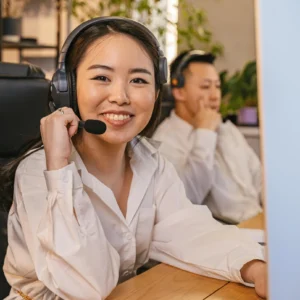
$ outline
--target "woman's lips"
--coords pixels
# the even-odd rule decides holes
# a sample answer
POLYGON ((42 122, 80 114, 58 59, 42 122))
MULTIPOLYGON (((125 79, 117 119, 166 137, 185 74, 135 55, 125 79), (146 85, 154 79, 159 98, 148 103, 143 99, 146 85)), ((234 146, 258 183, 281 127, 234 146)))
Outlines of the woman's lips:
POLYGON ((109 112, 107 113, 103 113, 102 115, 105 121, 110 124, 116 127, 121 127, 127 124, 131 121, 134 116, 126 112, 122 112, 118 113, 109 112))

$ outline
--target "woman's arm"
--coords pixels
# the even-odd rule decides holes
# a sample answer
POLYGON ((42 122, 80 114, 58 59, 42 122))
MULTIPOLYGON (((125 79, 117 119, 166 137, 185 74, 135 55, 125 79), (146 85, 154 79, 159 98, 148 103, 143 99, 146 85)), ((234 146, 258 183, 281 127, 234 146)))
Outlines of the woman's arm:
MULTIPOLYGON (((24 231, 27 243, 38 279, 51 291, 63 299, 104 299, 118 283, 120 259, 118 253, 107 241, 101 223, 86 192, 84 191, 80 177, 74 163, 59 170, 51 171, 45 171, 45 179, 23 172, 16 172, 15 201, 17 205, 19 218, 24 231), (46 178, 47 188, 45 185, 46 178)), ((30 165, 25 169, 30 171, 30 165)))
POLYGON ((192 205, 186 197, 183 185, 171 164, 160 159, 160 170, 156 180, 157 184, 156 193, 157 214, 150 254, 151 258, 177 267, 192 272, 202 275, 221 279, 239 282, 246 284, 241 275, 241 270, 246 263, 255 260, 264 260, 263 250, 261 246, 248 238, 235 226, 225 226, 214 220, 210 212, 206 206, 192 205))
MULTIPOLYGON (((14 202, 9 212, 8 225, 8 246, 4 263, 3 270, 6 278, 11 287, 11 290, 8 297, 4 299, 11 300, 18 300, 22 299, 21 295, 28 297, 28 299, 36 299, 59 300, 63 299, 56 295, 46 287, 42 281, 38 280, 30 253, 26 242, 25 235, 28 239, 29 232, 27 230, 27 225, 21 226, 20 221, 16 207, 16 202, 14 202)), ((24 208, 19 206, 19 211, 23 212, 24 208)), ((27 220, 28 225, 29 220, 27 220)))

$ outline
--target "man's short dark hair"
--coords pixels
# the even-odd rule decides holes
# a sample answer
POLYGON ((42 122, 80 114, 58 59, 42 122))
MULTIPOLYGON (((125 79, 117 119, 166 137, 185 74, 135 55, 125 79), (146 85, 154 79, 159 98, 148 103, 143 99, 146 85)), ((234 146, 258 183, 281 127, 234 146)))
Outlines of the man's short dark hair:
MULTIPOLYGON (((192 62, 198 62, 203 63, 214 64, 215 58, 215 57, 212 53, 204 52, 202 53, 204 54, 194 55, 193 55, 181 69, 180 72, 182 73, 184 70, 188 68, 189 64, 192 62)), ((172 62, 170 65, 170 77, 171 79, 175 77, 177 72, 178 72, 178 67, 184 58, 190 52, 194 50, 190 50, 188 51, 184 51, 179 54, 172 62)))

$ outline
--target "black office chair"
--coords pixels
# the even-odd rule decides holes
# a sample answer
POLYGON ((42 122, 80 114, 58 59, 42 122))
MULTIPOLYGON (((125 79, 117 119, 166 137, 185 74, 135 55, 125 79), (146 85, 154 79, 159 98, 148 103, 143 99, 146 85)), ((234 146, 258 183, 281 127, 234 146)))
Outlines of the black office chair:
MULTIPOLYGON (((0 63, 0 167, 11 160, 18 156, 20 152, 27 143, 39 135, 40 119, 49 113, 48 105, 49 81, 45 79, 45 75, 41 69, 33 65, 5 63, 0 63)), ((0 205, 0 299, 4 299, 9 293, 10 287, 7 282, 3 273, 2 268, 7 247, 7 220, 8 212, 0 205)), ((2 203, 1 197, 0 193, 0 203, 2 203)))
POLYGON ((0 299, 4 299, 9 294, 10 288, 9 284, 7 283, 6 279, 2 270, 2 267, 4 262, 4 258, 5 256, 8 243, 7 242, 7 213, 3 211, 0 211, 0 270, 1 268, 0 275, 0 299))
POLYGON ((39 134, 40 119, 49 113, 48 104, 49 81, 45 79, 45 75, 41 69, 33 65, 5 63, 0 63, 0 165, 17 156, 24 145, 39 134))

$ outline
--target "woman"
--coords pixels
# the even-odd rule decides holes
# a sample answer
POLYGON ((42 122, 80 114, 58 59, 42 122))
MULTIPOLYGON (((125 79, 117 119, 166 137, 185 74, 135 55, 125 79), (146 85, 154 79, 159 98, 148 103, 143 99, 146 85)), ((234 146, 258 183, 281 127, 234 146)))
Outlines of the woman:
MULTIPOLYGON (((80 33, 66 53, 66 70, 70 77, 76 77, 76 84, 73 88, 73 108, 63 107, 41 120, 41 135, 44 148, 29 154, 18 166, 15 177, 14 200, 9 216, 8 229, 9 245, 4 267, 5 274, 12 287, 10 295, 5 299, 104 299, 118 283, 135 275, 136 270, 151 258, 202 275, 245 283, 254 284, 257 292, 264 297, 266 268, 260 247, 243 236, 236 227, 225 227, 213 220, 207 208, 193 206, 186 197, 183 186, 173 167, 160 156, 155 146, 142 136, 150 134, 157 118, 160 104, 159 95, 162 81, 159 62, 162 58, 154 39, 147 29, 130 20, 125 19, 105 20, 98 18, 99 22, 80 33), (95 119, 105 122, 108 128, 103 135, 94 135, 78 129, 79 115, 82 120, 95 119)), ((13 165, 9 174, 13 174, 13 165)))

